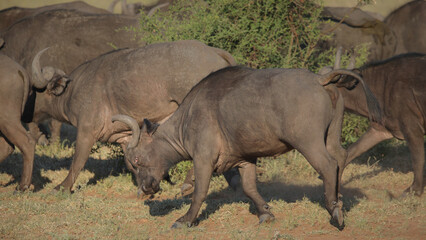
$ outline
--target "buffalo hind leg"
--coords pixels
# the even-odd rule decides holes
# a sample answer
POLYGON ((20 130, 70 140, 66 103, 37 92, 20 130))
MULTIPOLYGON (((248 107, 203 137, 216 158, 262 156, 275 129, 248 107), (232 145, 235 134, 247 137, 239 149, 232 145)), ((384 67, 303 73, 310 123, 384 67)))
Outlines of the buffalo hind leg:
POLYGON ((0 163, 6 159, 13 151, 14 149, 14 145, 8 142, 5 138, 0 136, 0 163))
POLYGON ((13 122, 9 122, 4 124, 0 124, 0 131, 9 141, 20 149, 22 153, 23 157, 23 168, 20 183, 16 190, 22 191, 27 190, 31 183, 32 174, 34 161, 35 141, 31 135, 27 133, 25 129, 22 125, 20 121, 13 122))
MULTIPOLYGON (((342 147, 341 142, 341 136, 342 128, 344 113, 344 103, 343 98, 339 92, 333 87, 335 94, 339 97, 336 97, 335 110, 334 109, 335 114, 328 128, 326 142, 326 148, 328 153, 337 161, 339 169, 338 172, 338 183, 340 183, 342 178, 343 171, 345 166, 345 161, 348 155, 347 151, 342 147)), ((338 188, 337 190, 340 194, 340 184, 338 184, 338 188)))
POLYGON ((383 127, 381 127, 376 124, 375 123, 376 126, 372 125, 368 128, 366 132, 354 143, 349 146, 348 151, 348 156, 345 162, 345 167, 353 160, 360 155, 376 145, 377 144, 385 140, 393 138, 393 135, 383 127))
POLYGON ((338 179, 338 166, 337 162, 334 158, 330 156, 325 147, 323 142, 316 142, 318 143, 306 144, 295 149, 300 151, 305 157, 311 165, 321 176, 323 180, 324 189, 325 193, 325 204, 326 208, 332 217, 332 221, 333 221, 337 224, 339 228, 343 227, 343 221, 342 202, 339 198, 340 193, 338 192, 340 183, 338 179))
POLYGON ((194 159, 194 164, 195 186, 191 205, 187 213, 176 221, 172 226, 172 228, 179 228, 183 226, 190 226, 194 225, 196 219, 200 208, 202 204, 206 198, 209 186, 210 181, 213 171, 213 166, 207 164, 203 164, 203 162, 198 162, 197 159, 194 159))
POLYGON ((81 129, 79 128, 77 133, 76 146, 75 151, 70 169, 68 174, 64 181, 54 189, 57 190, 71 191, 72 187, 76 180, 80 172, 89 158, 90 152, 92 147, 96 141, 96 138, 91 134, 90 130, 86 129, 81 129))
POLYGON ((239 172, 241 176, 241 181, 244 193, 253 201, 255 205, 258 212, 259 224, 272 221, 275 219, 274 215, 270 212, 270 208, 269 206, 260 195, 257 190, 256 181, 256 165, 252 163, 248 162, 239 167, 239 172))

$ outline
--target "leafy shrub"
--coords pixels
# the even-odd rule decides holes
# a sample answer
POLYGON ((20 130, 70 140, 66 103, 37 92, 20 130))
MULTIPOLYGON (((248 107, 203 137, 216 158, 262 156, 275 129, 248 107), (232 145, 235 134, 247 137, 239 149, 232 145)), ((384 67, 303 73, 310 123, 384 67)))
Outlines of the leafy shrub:
POLYGON ((181 0, 170 6, 169 11, 157 13, 151 17, 143 14, 141 16, 139 29, 134 29, 140 36, 141 41, 148 43, 193 39, 199 40, 210 46, 224 49, 230 52, 238 62, 256 68, 274 68, 278 67, 289 68, 307 68, 314 70, 328 63, 319 63, 316 59, 325 59, 321 56, 331 52, 321 52, 315 48, 316 44, 327 36, 320 34, 319 25, 319 15, 322 9, 311 0, 303 1, 292 0, 288 1, 274 0, 241 0, 237 1, 231 0, 188 1, 181 0))

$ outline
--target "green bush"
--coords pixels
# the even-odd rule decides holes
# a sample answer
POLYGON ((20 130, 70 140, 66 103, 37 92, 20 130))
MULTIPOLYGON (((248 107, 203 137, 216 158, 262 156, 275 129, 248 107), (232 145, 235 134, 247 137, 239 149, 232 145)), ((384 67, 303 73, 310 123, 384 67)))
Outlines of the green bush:
POLYGON ((315 48, 318 42, 328 37, 321 34, 319 28, 319 15, 322 9, 311 0, 302 2, 293 0, 288 1, 274 0, 210 0, 208 1, 178 1, 170 7, 169 11, 159 12, 150 17, 145 14, 141 15, 139 29, 134 29, 139 35, 142 42, 150 43, 191 39, 197 39, 211 46, 227 50, 233 55, 238 62, 256 68, 308 68, 315 71, 329 62, 318 63, 318 59, 326 59, 323 55, 330 55, 330 52, 322 52, 315 48))

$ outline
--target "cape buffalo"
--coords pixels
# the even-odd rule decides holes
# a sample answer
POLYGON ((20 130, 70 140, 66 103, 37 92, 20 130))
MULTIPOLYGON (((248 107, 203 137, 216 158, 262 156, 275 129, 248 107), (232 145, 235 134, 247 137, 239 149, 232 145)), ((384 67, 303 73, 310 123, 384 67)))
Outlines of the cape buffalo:
MULTIPOLYGON (((377 98, 383 111, 383 120, 382 124, 371 124, 366 133, 355 143, 348 148, 348 157, 346 161, 346 165, 363 153, 383 140, 394 138, 406 140, 411 154, 414 173, 414 180, 412 184, 405 192, 409 192, 413 191, 418 195, 423 194, 424 168, 425 160, 424 139, 426 124, 426 55, 413 53, 396 56, 383 61, 367 64, 353 71, 359 73, 377 98)), ((356 87, 351 90, 341 88, 339 89, 344 99, 346 109, 363 116, 368 116, 368 109, 365 101, 362 97, 362 88, 356 87)), ((351 81, 349 76, 343 81, 351 81)))
MULTIPOLYGON (((15 145, 22 151, 24 164, 21 181, 17 189, 24 190, 28 188, 31 182, 31 178, 33 166, 35 141, 26 131, 22 125, 20 120, 26 102, 32 86, 39 88, 46 88, 47 82, 43 80, 39 81, 36 79, 31 80, 25 69, 13 60, 5 55, 0 54, 0 105, 2 109, 0 112, 0 163, 13 152, 15 145)), ((34 61, 36 65, 39 60, 39 56, 44 52, 42 51, 35 56, 34 61)), ((0 38, 0 47, 3 40, 0 38)))
MULTIPOLYGON (((116 47, 120 48, 129 47, 137 47, 139 44, 134 39, 133 33, 125 31, 118 31, 118 29, 138 25, 138 19, 135 17, 112 14, 91 14, 74 10, 66 10, 60 9, 56 10, 45 11, 37 15, 26 18, 16 23, 6 31, 0 34, 5 39, 6 43, 4 47, 0 51, 20 63, 27 71, 31 71, 32 56, 42 49, 50 47, 48 53, 42 56, 40 60, 42 66, 53 66, 64 71, 64 72, 69 73, 81 64, 102 54, 111 51, 116 47)), ((42 135, 36 124, 29 124, 30 131, 34 138, 38 139, 42 135)), ((56 121, 51 121, 52 125, 57 127, 51 129, 52 134, 51 138, 59 138, 60 123, 56 121)), ((31 112, 26 112, 24 122, 31 122, 31 112)), ((46 144, 48 139, 42 138, 39 142, 46 144)))
MULTIPOLYGON (((211 47, 194 40, 166 43, 153 44, 145 47, 133 49, 122 49, 105 54, 76 68, 69 76, 50 82, 46 91, 37 94, 34 112, 34 121, 38 122, 49 116, 77 127, 76 149, 68 176, 56 189, 71 190, 76 178, 87 160, 92 146, 97 141, 121 143, 125 151, 129 132, 127 125, 120 123, 110 123, 111 116, 118 114, 125 114, 137 119, 141 124, 145 117, 155 122, 162 121, 172 114, 192 87, 205 76, 214 71, 227 66, 236 64, 234 58, 226 51, 211 47)), ((138 139, 133 139, 129 146, 134 146, 138 139)), ((132 170, 131 164, 127 166, 132 170)))
POLYGON ((11 7, 0 11, 0 32, 4 31, 13 24, 18 21, 26 17, 34 16, 45 11, 56 9, 72 9, 77 10, 81 12, 102 14, 109 13, 107 10, 98 8, 90 5, 82 1, 75 1, 71 2, 49 5, 37 8, 31 8, 11 7))
POLYGON ((397 42, 395 35, 389 26, 383 22, 375 18, 368 13, 356 8, 330 7, 324 7, 322 14, 323 20, 331 20, 331 22, 321 24, 321 32, 324 34, 333 34, 332 38, 321 43, 320 42, 320 47, 326 49, 333 47, 341 46, 346 50, 350 50, 357 46, 364 44, 368 44, 369 56, 369 60, 380 60, 388 58, 394 55, 397 42))
POLYGON ((392 29, 396 36, 397 41, 397 45, 395 50, 394 55, 411 52, 426 53, 426 41, 423 39, 426 39, 426 1, 422 0, 418 0, 416 1, 412 1, 402 6, 391 13, 385 18, 384 22, 392 29))
MULTIPOLYGON (((357 75, 349 71, 337 70, 325 75, 318 75, 303 69, 269 69, 257 70, 239 66, 223 69, 209 75, 191 90, 175 113, 164 123, 157 128, 148 121, 139 129, 138 121, 124 115, 113 116, 112 120, 124 122, 130 126, 133 132, 132 145, 127 148, 126 158, 136 167, 143 191, 148 195, 159 191, 159 184, 171 166, 184 159, 192 159, 194 163, 195 181, 195 189, 191 206, 187 213, 173 224, 172 228, 194 224, 203 200, 205 200, 213 171, 221 173, 233 167, 239 168, 244 193, 254 202, 261 222, 273 220, 275 216, 270 212, 270 208, 257 191, 256 184, 255 162, 258 157, 270 156, 284 153, 294 148, 301 152, 324 180, 326 208, 339 225, 343 225, 342 203, 339 197, 340 177, 347 151, 341 147, 340 142, 344 103, 336 87, 328 83, 342 74, 348 74, 362 81, 357 75)), ((380 122, 380 110, 373 96, 367 90, 366 95, 371 105, 372 117, 380 122)))

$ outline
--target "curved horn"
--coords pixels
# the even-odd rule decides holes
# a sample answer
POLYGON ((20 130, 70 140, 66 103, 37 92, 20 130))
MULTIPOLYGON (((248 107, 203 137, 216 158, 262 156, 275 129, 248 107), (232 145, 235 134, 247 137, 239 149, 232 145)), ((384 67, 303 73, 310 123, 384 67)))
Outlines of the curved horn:
POLYGON ((0 38, 0 49, 2 47, 4 43, 4 39, 0 38))
POLYGON ((122 14, 129 15, 131 15, 131 12, 128 5, 126 0, 121 0, 121 4, 122 14))
POLYGON ((119 121, 124 123, 128 125, 132 131, 132 136, 127 146, 127 149, 133 148, 137 146, 141 132, 138 124, 136 120, 133 118, 127 115, 114 115, 112 118, 112 122, 119 121))
POLYGON ((369 112, 369 120, 375 122, 382 123, 382 112, 379 104, 375 96, 364 82, 362 78, 357 74, 351 71, 347 70, 340 69, 338 70, 334 70, 331 72, 321 76, 319 81, 321 85, 326 85, 337 76, 342 75, 346 75, 351 76, 358 80, 362 85, 366 96, 367 104, 369 112))
POLYGON ((342 53, 342 46, 339 46, 337 49, 335 58, 335 62, 333 68, 335 70, 340 68, 341 57, 342 53))
POLYGON ((40 59, 41 55, 50 47, 44 49, 37 53, 33 60, 32 65, 32 85, 37 88, 41 89, 45 87, 54 75, 54 69, 51 67, 45 67, 43 73, 41 70, 40 63, 40 59))
POLYGON ((114 12, 115 5, 121 0, 113 0, 109 6, 107 10, 111 12, 111 13, 115 13, 114 12))
POLYGON ((147 16, 150 17, 154 15, 157 11, 158 10, 164 7, 166 7, 170 4, 168 3, 164 3, 159 5, 158 5, 154 7, 148 12, 147 16))

